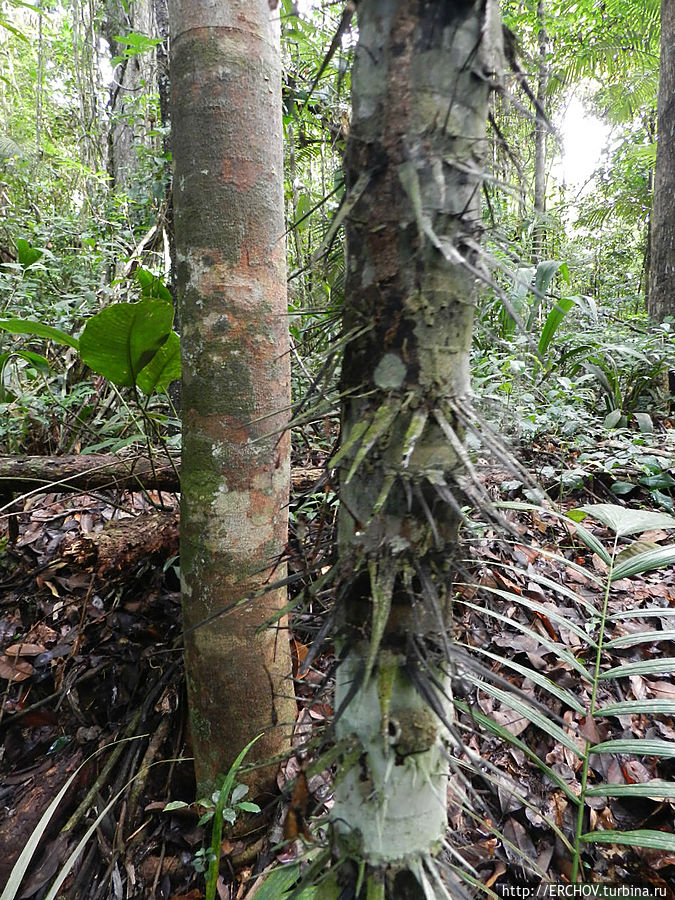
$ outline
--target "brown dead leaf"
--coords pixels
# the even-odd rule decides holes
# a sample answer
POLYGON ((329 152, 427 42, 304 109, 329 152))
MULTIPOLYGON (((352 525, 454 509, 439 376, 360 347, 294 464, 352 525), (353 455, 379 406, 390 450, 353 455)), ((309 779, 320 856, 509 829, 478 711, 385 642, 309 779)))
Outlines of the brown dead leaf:
POLYGON ((493 838, 458 848, 458 853, 469 865, 478 866, 493 858, 497 847, 497 838, 493 838))
POLYGON ((662 529, 656 529, 654 530, 647 531, 639 535, 639 540, 645 542, 650 542, 657 543, 661 541, 669 539, 669 534, 662 529))
POLYGON ((316 702, 309 707, 309 713, 312 718, 317 721, 321 721, 331 717, 333 713, 331 708, 328 704, 316 702))
MULTIPOLYGON (((524 857, 531 860, 536 859, 537 855, 536 849, 528 833, 524 827, 517 819, 510 817, 507 821, 503 829, 504 836, 510 844, 515 845, 520 851, 524 857)), ((517 860, 517 855, 512 851, 509 852, 509 848, 506 844, 506 850, 507 856, 513 856, 517 860)))
POLYGON ((226 838, 221 841, 221 853, 226 856, 231 855, 236 845, 226 838))
POLYGON ((579 730, 579 734, 590 742, 595 744, 600 742, 600 736, 595 719, 591 716, 587 716, 582 721, 579 730))
POLYGON ((495 722, 503 727, 513 735, 518 736, 527 729, 530 723, 528 719, 511 709, 505 706, 501 706, 501 708, 492 710, 491 716, 495 722))
POLYGON ((303 663, 307 656, 309 648, 294 638, 291 638, 291 649, 293 673, 293 677, 296 679, 303 678, 306 672, 303 672, 300 676, 299 671, 303 663))
POLYGON ((652 696, 658 699, 666 699, 670 700, 675 699, 675 686, 672 682, 660 681, 648 681, 647 686, 652 696))
POLYGON ((650 781, 653 776, 649 771, 642 763, 635 759, 627 759, 620 765, 627 784, 644 783, 650 781))
POLYGON ((25 657, 36 656, 45 651, 45 646, 27 642, 22 642, 8 646, 5 650, 5 654, 10 657, 25 657))
POLYGON ((32 676, 34 670, 32 665, 25 660, 13 659, 9 656, 0 657, 0 679, 10 680, 16 682, 21 682, 32 676))
POLYGON ((48 644, 56 641, 58 637, 57 631, 47 625, 43 622, 37 622, 30 630, 27 636, 33 643, 48 644))
POLYGON ((589 818, 591 831, 602 830, 614 830, 616 826, 611 810, 607 805, 600 810, 590 809, 590 814, 589 818))
POLYGON ((514 551, 514 556, 517 561, 522 564, 524 562, 531 565, 540 555, 540 551, 533 547, 520 544, 516 544, 513 549, 514 551))
POLYGON ((646 699, 648 696, 648 682, 642 676, 634 675, 629 677, 629 681, 631 686, 632 693, 635 699, 646 699))
POLYGON ((495 864, 494 870, 491 876, 484 881, 483 883, 486 888, 490 888, 496 881, 501 875, 505 874, 506 870, 506 865, 501 861, 497 861, 495 864))
POLYGON ((36 578, 36 582, 39 588, 47 587, 50 591, 54 597, 59 598, 60 594, 54 584, 50 580, 45 579, 38 575, 36 578))

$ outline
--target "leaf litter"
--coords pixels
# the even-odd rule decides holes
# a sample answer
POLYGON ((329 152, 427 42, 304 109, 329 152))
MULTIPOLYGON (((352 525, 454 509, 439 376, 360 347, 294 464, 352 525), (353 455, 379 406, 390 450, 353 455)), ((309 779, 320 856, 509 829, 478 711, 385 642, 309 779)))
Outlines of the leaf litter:
MULTIPOLYGON (((204 879, 191 863, 206 839, 194 807, 194 782, 189 757, 180 637, 180 595, 175 568, 177 546, 169 528, 158 545, 129 564, 130 545, 99 559, 95 536, 146 515, 177 519, 175 498, 126 493, 116 498, 47 494, 28 499, 16 516, 19 536, 0 556, 0 738, 3 753, 0 762, 0 885, 4 882, 49 802, 93 751, 105 749, 81 768, 44 835, 19 896, 40 896, 85 830, 92 809, 120 794, 100 823, 62 890, 63 897, 155 896, 175 899, 200 897, 204 879), (164 813, 168 801, 183 800, 188 806, 164 813)), ((603 602, 598 584, 608 566, 574 537, 574 527, 542 511, 512 511, 507 516, 519 539, 510 543, 488 527, 467 543, 472 581, 459 588, 453 630, 456 643, 476 648, 475 657, 515 691, 513 696, 457 674, 457 721, 462 726, 466 752, 455 751, 484 810, 473 810, 454 774, 447 795, 454 847, 487 889, 540 881, 566 882, 572 875, 570 853, 583 774, 581 754, 587 739, 599 748, 590 757, 584 828, 589 832, 650 830, 674 834, 674 799, 661 799, 649 784, 675 782, 675 714, 620 712, 591 717, 592 685, 575 670, 575 661, 590 667, 592 614, 603 602), (645 795, 623 795, 624 785, 645 785, 645 795), (537 725, 536 709, 556 727, 548 730, 537 725)), ((294 499, 290 567, 301 601, 293 622, 292 642, 298 714, 291 755, 278 769, 281 800, 266 838, 225 838, 220 897, 251 897, 268 867, 299 859, 308 840, 322 840, 321 817, 330 809, 334 762, 323 760, 313 748, 333 714, 330 689, 333 658, 327 623, 332 609, 330 573, 336 506, 326 482, 294 499), (319 577, 327 580, 322 590, 307 590, 319 577)), ((610 592, 595 709, 637 700, 671 702, 675 699, 673 670, 659 661, 674 658, 675 571, 672 566, 615 581, 610 592), (638 669, 625 677, 602 677, 630 666, 638 669)), ((583 845, 582 868, 588 880, 658 887, 675 897, 675 852, 598 842, 583 845)), ((671 537, 667 530, 652 528, 636 537, 663 547, 671 537)), ((607 547, 613 537, 605 525, 587 520, 584 525, 607 547)))

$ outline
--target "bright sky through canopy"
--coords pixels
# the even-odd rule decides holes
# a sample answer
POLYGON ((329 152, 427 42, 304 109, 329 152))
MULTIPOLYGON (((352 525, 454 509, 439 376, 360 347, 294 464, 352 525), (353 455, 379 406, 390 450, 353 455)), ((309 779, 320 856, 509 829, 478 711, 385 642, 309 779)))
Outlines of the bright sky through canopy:
MULTIPOLYGON (((603 150, 610 134, 610 128, 599 119, 587 111, 579 98, 573 95, 556 123, 563 140, 562 156, 553 165, 553 174, 558 181, 563 181, 570 190, 581 189, 600 162, 603 150)), ((297 0, 297 6, 300 13, 308 17, 313 9, 318 6, 317 0, 297 0)))
POLYGON ((588 179, 600 162, 603 149, 610 135, 610 128, 599 119, 587 112, 581 100, 573 95, 557 125, 563 140, 563 149, 562 158, 554 166, 554 173, 564 181, 569 188, 580 188, 588 179))

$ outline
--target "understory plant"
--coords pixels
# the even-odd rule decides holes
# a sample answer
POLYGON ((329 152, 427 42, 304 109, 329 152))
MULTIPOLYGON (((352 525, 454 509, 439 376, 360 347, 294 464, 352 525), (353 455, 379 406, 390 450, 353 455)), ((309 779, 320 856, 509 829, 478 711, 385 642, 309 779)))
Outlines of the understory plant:
MULTIPOLYGON (((580 790, 576 790, 526 743, 489 715, 471 709, 462 701, 455 701, 459 709, 472 717, 477 728, 492 733, 525 755, 573 810, 573 827, 566 832, 558 823, 546 820, 570 855, 572 882, 587 880, 590 874, 583 863, 583 848, 593 844, 610 844, 675 852, 675 834, 647 828, 628 831, 589 827, 588 814, 593 798, 612 797, 627 799, 648 798, 660 801, 675 801, 675 784, 659 777, 642 780, 626 778, 622 784, 603 781, 603 763, 613 756, 636 761, 648 757, 664 760, 675 758, 675 742, 655 737, 625 737, 603 740, 610 717, 675 715, 675 700, 641 698, 606 701, 607 689, 616 684, 620 698, 626 695, 626 678, 675 672, 675 659, 650 652, 640 660, 607 667, 607 655, 616 650, 671 641, 675 638, 675 627, 656 631, 648 626, 656 617, 675 626, 675 610, 668 607, 629 608, 612 614, 609 609, 613 588, 621 580, 675 565, 675 543, 660 545, 635 536, 657 529, 675 529, 675 519, 671 515, 608 504, 589 504, 564 514, 528 503, 507 503, 500 506, 540 517, 553 516, 565 522, 573 536, 599 559, 596 569, 540 548, 536 551, 550 563, 558 563, 592 585, 592 598, 537 572, 532 564, 522 571, 511 563, 493 564, 497 577, 484 579, 480 589, 486 602, 475 603, 468 585, 457 606, 517 629, 540 645, 542 655, 550 655, 570 673, 574 687, 563 686, 534 668, 527 667, 480 646, 462 645, 470 655, 487 663, 462 674, 479 691, 550 736, 561 746, 568 760, 574 759, 580 790), (501 679, 490 679, 489 663, 497 663, 499 673, 508 670, 531 681, 552 702, 571 711, 563 720, 542 702, 536 702, 501 679), (588 517, 605 525, 614 536, 607 547, 582 523, 588 517), (506 609, 519 606, 529 623, 510 618, 506 609), (519 592, 514 583, 519 576, 536 589, 519 592), (608 640, 608 629, 620 623, 623 633, 608 640), (541 592, 554 598, 554 603, 544 603, 532 598, 541 592), (536 620, 546 623, 546 629, 533 627, 536 620), (566 634, 573 639, 566 643, 560 635, 566 634), (580 727, 573 724, 574 714, 580 727)), ((525 859, 522 863, 539 876, 544 876, 525 859)))
MULTIPOLYGON (((224 822, 234 825, 239 812, 258 813, 262 810, 256 803, 242 799, 248 794, 248 786, 236 782, 236 776, 248 751, 262 735, 258 735, 241 750, 227 773, 223 778, 221 786, 211 797, 200 800, 198 806, 206 809, 197 824, 205 825, 211 822, 211 839, 208 845, 197 852, 194 862, 197 871, 206 871, 206 900, 215 900, 219 871, 222 835, 224 822)), ((163 808, 166 812, 190 806, 182 801, 171 801, 163 808)))
POLYGON ((135 272, 141 295, 139 301, 114 303, 88 318, 79 338, 62 329, 37 319, 13 316, 0 319, 0 331, 20 339, 5 353, 0 355, 0 403, 6 407, 9 430, 12 421, 21 422, 16 409, 23 406, 32 420, 41 415, 47 424, 50 414, 73 419, 70 430, 80 434, 89 433, 88 450, 117 449, 126 444, 147 441, 154 437, 161 438, 168 417, 155 404, 157 394, 166 391, 171 382, 180 377, 180 339, 172 329, 174 314, 171 295, 160 279, 142 268, 135 272), (129 389, 132 405, 140 413, 143 423, 137 422, 133 411, 118 392, 113 398, 121 403, 113 424, 98 415, 97 405, 102 405, 86 386, 85 367, 104 377, 114 389, 129 389), (68 385, 68 377, 58 371, 62 363, 53 352, 38 353, 29 348, 37 341, 46 346, 65 348, 80 370, 73 385, 68 385))

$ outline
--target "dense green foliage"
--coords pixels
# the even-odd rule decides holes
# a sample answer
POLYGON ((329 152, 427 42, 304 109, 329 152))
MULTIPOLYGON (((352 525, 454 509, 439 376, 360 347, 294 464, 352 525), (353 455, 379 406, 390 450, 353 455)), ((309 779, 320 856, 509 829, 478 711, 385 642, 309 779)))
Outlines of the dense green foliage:
MULTIPOLYGON (((534 213, 534 108, 531 95, 539 63, 537 2, 504 4, 514 57, 502 91, 493 100, 490 126, 491 154, 483 208, 486 237, 471 368, 477 408, 524 456, 539 483, 555 498, 600 480, 617 498, 673 512, 675 476, 669 372, 675 352, 675 323, 650 324, 644 306, 649 263, 649 225, 655 156, 659 31, 658 2, 549 0, 545 5, 548 83, 543 112, 553 125, 547 139, 545 216, 534 213), (608 126, 608 142, 587 184, 564 184, 559 169, 565 108, 572 96, 582 96, 587 110, 608 126), (534 240, 539 228, 545 256, 535 263, 534 240)), ((168 388, 179 375, 179 339, 173 328, 171 256, 170 157, 163 145, 170 123, 160 121, 157 85, 148 83, 127 114, 143 124, 148 141, 137 148, 138 166, 124 190, 109 175, 110 116, 107 105, 112 70, 120 63, 101 36, 104 10, 50 1, 37 8, 16 1, 5 5, 0 15, 0 417, 0 454, 94 452, 131 446, 180 446, 180 425, 168 388)), ((280 5, 284 62, 285 188, 296 454, 305 461, 328 456, 336 439, 341 338, 340 314, 345 278, 342 225, 349 210, 343 186, 342 154, 349 127, 350 70, 355 28, 333 4, 296 15, 295 3, 285 0, 280 5)), ((625 572, 617 549, 588 544, 582 526, 577 534, 607 565, 607 576, 595 581, 607 597, 612 580, 672 562, 672 553, 625 572)), ((597 688, 606 608, 599 616, 590 611, 584 638, 596 656, 580 674, 597 688)), ((326 516, 326 505, 313 498, 290 509, 298 529, 326 516)), ((156 35, 127 34, 125 56, 155 53, 156 35)), ((497 488, 506 502, 531 486, 506 471, 497 488)), ((568 849, 579 867, 582 842, 592 840, 580 827, 568 849)), ((588 768, 590 755, 604 752, 590 742, 572 748, 588 768)), ((467 442, 474 461, 487 449, 471 434, 467 442)), ((584 509, 618 532, 606 509, 584 509)), ((280 891, 293 884, 287 870, 277 884, 280 891)), ((482 723, 508 742, 510 736, 486 721, 482 723)), ((672 786, 661 785, 661 796, 672 798, 672 786)), ((232 801, 230 782, 219 803, 232 801)))
MULTIPOLYGON (((668 410, 663 374, 672 348, 669 328, 651 329, 643 313, 650 194, 654 156, 655 87, 658 69, 658 4, 642 5, 551 2, 546 7, 550 77, 546 112, 556 124, 571 93, 581 91, 590 109, 613 126, 610 146, 585 191, 557 184, 555 170, 549 170, 545 238, 549 263, 535 275, 527 266, 534 226, 531 189, 533 175, 531 102, 522 90, 522 77, 533 79, 538 24, 535 3, 507 5, 504 17, 514 36, 519 76, 507 76, 506 91, 494 101, 494 180, 486 192, 486 224, 491 230, 491 282, 483 290, 474 357, 476 391, 486 402, 497 401, 499 422, 529 440, 548 434, 570 440, 576 433, 601 438, 606 428, 641 431, 634 413, 645 413, 655 421, 668 410), (603 88, 592 76, 604 71, 610 76, 603 88)), ((150 118, 155 151, 139 145, 140 165, 129 188, 120 193, 106 175, 105 81, 112 62, 104 41, 86 41, 102 24, 83 9, 76 17, 57 2, 38 13, 17 5, 1 37, 0 50, 7 74, 0 99, 0 133, 3 138, 0 296, 3 316, 34 319, 78 337, 88 317, 112 303, 138 299, 139 285, 133 273, 138 264, 167 279, 165 183, 170 177, 169 161, 159 146, 169 123, 158 123, 158 97, 151 83, 134 108, 138 117, 150 118)), ((332 41, 341 18, 330 6, 297 18, 287 1, 282 10, 285 71, 284 108, 291 325, 296 361, 296 396, 299 400, 326 361, 322 355, 336 334, 344 273, 340 226, 344 216, 341 155, 349 125, 349 67, 354 38, 349 26, 336 43, 332 41)), ((141 437, 108 385, 93 380, 79 358, 33 336, 6 336, 2 340, 2 438, 9 452, 48 452, 109 446, 141 437)), ((127 35, 124 56, 154 53, 154 35, 127 35)), ((554 133, 548 139, 549 167, 561 150, 554 133)))

